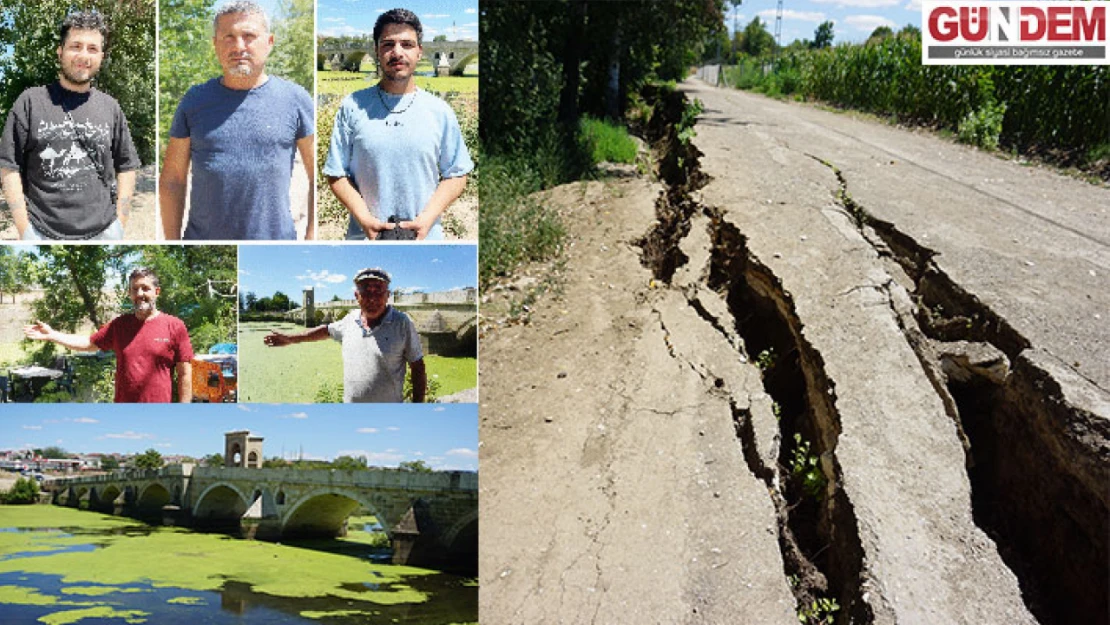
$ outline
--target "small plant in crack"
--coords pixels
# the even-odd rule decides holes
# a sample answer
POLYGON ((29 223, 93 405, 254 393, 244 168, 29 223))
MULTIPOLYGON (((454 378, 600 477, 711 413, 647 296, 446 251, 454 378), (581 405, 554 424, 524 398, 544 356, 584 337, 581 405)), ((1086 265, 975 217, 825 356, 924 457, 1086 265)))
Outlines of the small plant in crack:
POLYGON ((824 490, 826 482, 825 477, 819 466, 819 457, 811 451, 811 443, 802 438, 801 434, 795 433, 794 438, 795 443, 790 462, 791 475, 800 480, 804 492, 815 499, 819 499, 824 490))
POLYGON ((835 613, 839 611, 840 607, 835 599, 822 597, 814 600, 807 606, 802 606, 797 612, 799 622, 809 625, 833 625, 835 617, 835 613))
POLYGON ((684 146, 688 144, 696 135, 694 128, 696 122, 696 118, 703 112, 704 106, 702 102, 695 98, 685 103, 679 122, 676 129, 679 142, 684 146))
POLYGON ((765 372, 774 367, 777 357, 773 347, 761 351, 757 356, 755 363, 760 369, 761 371, 765 372))
POLYGON ((772 403, 772 411, 777 421, 781 421, 782 415, 782 408, 780 404, 776 401, 772 403))

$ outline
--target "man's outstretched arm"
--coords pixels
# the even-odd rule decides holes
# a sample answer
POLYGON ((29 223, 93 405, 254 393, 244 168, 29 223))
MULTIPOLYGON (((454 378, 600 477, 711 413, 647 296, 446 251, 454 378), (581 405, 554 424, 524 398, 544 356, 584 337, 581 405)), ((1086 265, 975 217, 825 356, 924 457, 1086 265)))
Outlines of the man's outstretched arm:
POLYGON ((24 326, 24 335, 33 340, 43 340, 52 342, 75 351, 94 351, 98 349, 91 341, 89 336, 62 333, 55 330, 45 323, 41 322, 36 322, 31 325, 24 326))
POLYGON ((329 338, 328 327, 326 324, 298 333, 284 333, 272 330, 270 334, 266 335, 263 340, 266 345, 279 347, 298 343, 325 340, 329 338))

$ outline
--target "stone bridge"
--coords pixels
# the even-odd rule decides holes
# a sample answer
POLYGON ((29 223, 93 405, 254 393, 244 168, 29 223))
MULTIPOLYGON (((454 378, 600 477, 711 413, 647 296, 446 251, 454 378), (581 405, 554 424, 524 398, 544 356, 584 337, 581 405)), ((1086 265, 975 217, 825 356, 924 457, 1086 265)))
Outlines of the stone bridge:
MULTIPOLYGON (((475 41, 443 41, 439 42, 425 41, 422 45, 424 51, 423 56, 436 68, 440 66, 441 60, 445 57, 450 75, 462 75, 466 66, 474 62, 479 56, 479 43, 475 41)), ((318 55, 318 68, 322 70, 325 63, 334 71, 358 71, 365 57, 369 55, 373 58, 372 52, 373 43, 367 39, 364 45, 356 46, 349 45, 343 46, 330 45, 326 42, 321 44, 318 55)))
POLYGON ((392 540, 394 564, 476 566, 478 523, 478 475, 466 472, 442 472, 422 473, 391 470, 302 470, 285 468, 201 467, 186 464, 155 470, 124 470, 104 475, 54 479, 44 484, 55 504, 202 528, 238 531, 244 536, 263 539, 346 535, 346 518, 359 507, 374 515, 392 540))

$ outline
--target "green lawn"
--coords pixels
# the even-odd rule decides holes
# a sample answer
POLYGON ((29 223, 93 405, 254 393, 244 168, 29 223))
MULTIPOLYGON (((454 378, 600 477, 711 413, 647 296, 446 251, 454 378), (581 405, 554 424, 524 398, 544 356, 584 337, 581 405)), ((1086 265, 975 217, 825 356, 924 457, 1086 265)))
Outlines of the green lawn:
MULTIPOLYGON (((291 403, 313 403, 318 390, 326 386, 342 387, 343 373, 340 344, 331 340, 300 344, 279 348, 267 348, 261 339, 272 329, 290 332, 304 329, 292 324, 275 324, 260 322, 247 322, 239 324, 239 402, 291 403)), ((425 357, 426 369, 430 380, 439 382, 439 397, 477 386, 477 362, 475 358, 447 358, 429 355, 425 357)))
MULTIPOLYGON (((372 77, 370 72, 366 71, 357 73, 351 72, 323 70, 317 72, 317 88, 318 94, 331 94, 343 96, 358 90, 367 88, 377 83, 377 79, 372 77)), ((442 93, 456 92, 461 93, 478 93, 480 79, 476 76, 465 76, 431 77, 417 76, 417 82, 418 86, 428 91, 442 93)))

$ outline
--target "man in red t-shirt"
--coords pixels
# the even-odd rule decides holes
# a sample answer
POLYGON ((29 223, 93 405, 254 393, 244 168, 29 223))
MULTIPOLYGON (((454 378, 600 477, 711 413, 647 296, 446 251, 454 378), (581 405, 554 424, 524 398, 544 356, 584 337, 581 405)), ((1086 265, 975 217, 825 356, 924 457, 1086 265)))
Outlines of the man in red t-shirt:
POLYGON ((24 327, 24 334, 31 339, 50 341, 76 351, 94 351, 98 349, 116 352, 115 402, 172 402, 172 384, 171 371, 176 371, 179 400, 184 404, 192 401, 191 373, 192 347, 185 325, 180 319, 157 310, 156 301, 160 291, 158 277, 149 269, 141 268, 133 271, 129 277, 129 296, 134 306, 134 312, 118 316, 89 337, 58 332, 45 323, 40 322, 24 327))

